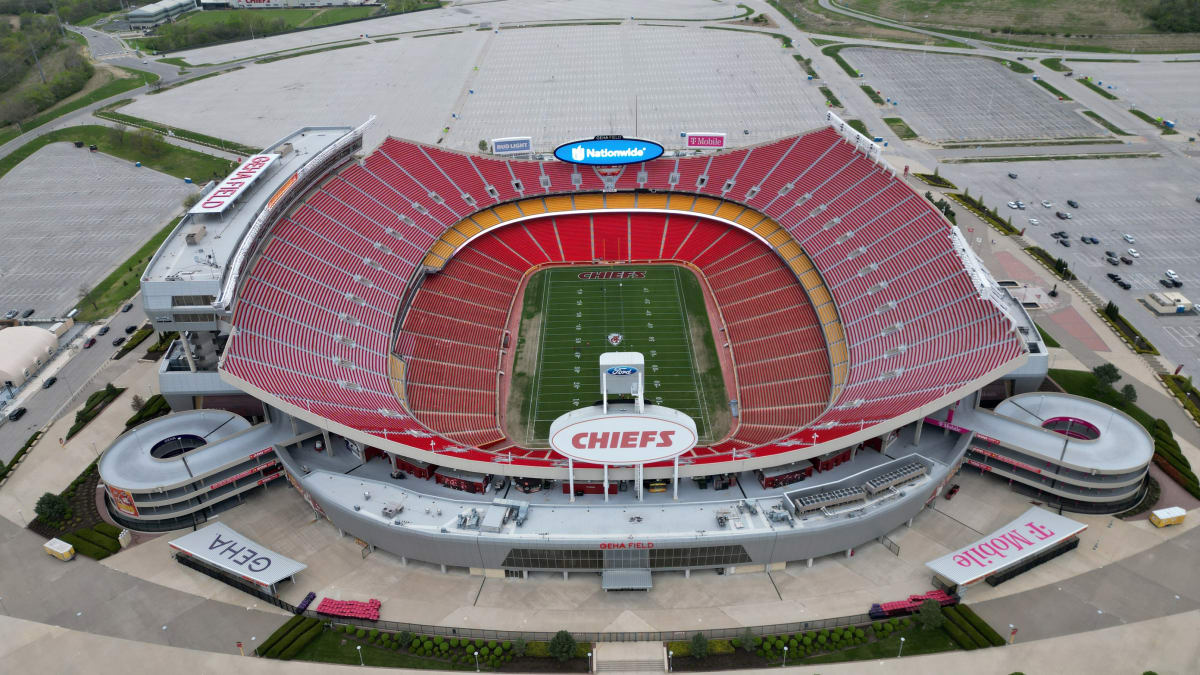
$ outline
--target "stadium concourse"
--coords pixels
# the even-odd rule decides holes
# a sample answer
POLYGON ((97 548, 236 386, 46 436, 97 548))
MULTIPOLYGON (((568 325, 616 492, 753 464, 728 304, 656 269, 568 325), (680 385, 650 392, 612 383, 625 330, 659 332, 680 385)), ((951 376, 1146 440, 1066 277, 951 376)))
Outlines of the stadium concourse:
POLYGON ((393 138, 361 157, 363 128, 308 127, 269 146, 205 194, 151 262, 142 282, 146 312, 158 326, 183 332, 160 369, 160 387, 175 411, 217 407, 247 417, 252 425, 233 434, 197 428, 180 457, 203 471, 160 481, 158 432, 141 432, 125 443, 120 473, 101 463, 112 518, 133 529, 161 531, 199 525, 282 473, 316 513, 373 549, 491 577, 543 571, 603 573, 604 588, 650 588, 652 570, 762 571, 853 549, 902 527, 945 489, 964 461, 1016 481, 1049 502, 1084 511, 1112 512, 1140 498, 1150 452, 1149 436, 1122 416, 1042 394, 1035 413, 1020 405, 970 415, 1013 394, 1036 390, 1046 372, 1046 350, 1023 307, 995 282, 958 231, 881 160, 879 147, 830 113, 824 128, 751 147, 664 156, 658 143, 618 137, 573 141, 552 155, 523 159, 465 154, 393 138), (646 322, 626 338, 594 322, 580 286, 575 305, 528 305, 521 295, 536 272, 573 266, 614 295, 659 264, 696 278, 710 319, 688 325, 697 342, 719 344, 720 359, 669 342, 648 306, 618 302, 619 320, 646 322), (532 351, 541 338, 523 318, 545 325, 574 322, 576 373, 584 373, 584 342, 605 345, 600 363, 637 364, 604 370, 604 390, 633 396, 587 404, 601 393, 589 383, 552 426, 548 445, 538 434, 511 439, 507 398, 530 394, 509 384, 519 358, 546 369, 551 354, 532 351), (709 369, 721 362, 732 423, 716 431, 666 407, 627 376, 709 369), (568 418, 592 431, 559 441, 553 426, 568 418), (970 419, 991 425, 986 448, 976 442, 970 419), (1129 457, 1112 457, 1114 447, 1132 448, 1129 457), (1066 434, 1073 452, 1056 452, 1066 434))

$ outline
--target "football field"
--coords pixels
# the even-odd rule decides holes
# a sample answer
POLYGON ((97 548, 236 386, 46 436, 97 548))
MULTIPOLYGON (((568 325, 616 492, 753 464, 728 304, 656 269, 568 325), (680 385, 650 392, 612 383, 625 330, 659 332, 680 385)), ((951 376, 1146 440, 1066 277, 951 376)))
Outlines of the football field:
POLYGON ((728 402, 699 281, 690 270, 670 265, 552 268, 535 273, 526 288, 511 395, 520 399, 509 406, 512 435, 534 445, 546 445, 551 422, 565 412, 600 401, 599 355, 607 351, 639 351, 645 356, 645 401, 677 409, 695 419, 701 444, 723 437, 729 426, 728 402))

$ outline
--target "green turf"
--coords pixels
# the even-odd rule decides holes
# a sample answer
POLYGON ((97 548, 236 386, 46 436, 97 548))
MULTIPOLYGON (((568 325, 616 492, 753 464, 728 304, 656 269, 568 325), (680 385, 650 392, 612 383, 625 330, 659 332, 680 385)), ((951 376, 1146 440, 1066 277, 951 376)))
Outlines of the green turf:
POLYGON ((216 10, 208 10, 188 14, 175 23, 185 23, 190 27, 203 27, 215 24, 227 22, 231 17, 236 19, 246 15, 245 12, 254 11, 255 15, 269 20, 282 19, 288 30, 296 27, 315 14, 317 9, 265 9, 243 10, 238 9, 216 10))
POLYGON ((331 8, 322 13, 317 15, 305 25, 309 27, 323 26, 348 21, 359 19, 363 19, 371 15, 378 8, 367 6, 361 6, 357 7, 345 7, 331 8))
POLYGON ((598 357, 605 351, 639 351, 646 359, 645 382, 647 401, 676 409, 694 418, 701 444, 723 437, 728 427, 727 399, 700 285, 694 273, 673 265, 638 266, 553 268, 535 273, 526 289, 512 393, 520 419, 513 420, 517 437, 528 437, 533 444, 546 444, 551 421, 564 413, 600 400, 598 357), (578 276, 584 271, 639 271, 646 275, 639 279, 582 280, 578 276), (520 365, 532 356, 536 365, 531 378, 520 365), (618 346, 610 345, 607 337, 614 332, 623 336, 618 346))

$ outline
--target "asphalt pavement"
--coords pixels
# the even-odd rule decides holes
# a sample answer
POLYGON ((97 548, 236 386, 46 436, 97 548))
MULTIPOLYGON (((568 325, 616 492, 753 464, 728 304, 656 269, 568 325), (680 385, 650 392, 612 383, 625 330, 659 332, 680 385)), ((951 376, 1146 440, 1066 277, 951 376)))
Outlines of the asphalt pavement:
MULTIPOLYGON (((127 368, 129 363, 138 358, 155 339, 153 335, 135 350, 118 361, 113 361, 112 356, 120 349, 112 345, 113 339, 125 336, 125 328, 130 325, 140 325, 147 321, 138 296, 132 300, 133 308, 127 313, 117 312, 113 318, 89 328, 73 343, 62 348, 72 355, 56 374, 47 371, 36 374, 25 386, 29 388, 25 399, 18 404, 28 410, 20 420, 14 422, 2 417, 4 424, 0 428, 0 460, 8 462, 34 431, 43 428, 59 416, 82 404, 90 394, 103 388, 104 384, 114 379, 127 368), (88 349, 81 348, 86 336, 94 335, 100 325, 112 325, 107 335, 96 338, 96 344, 88 349), (51 374, 59 379, 51 388, 41 389, 41 382, 51 374)), ((4 414, 11 410, 11 404, 4 414)))

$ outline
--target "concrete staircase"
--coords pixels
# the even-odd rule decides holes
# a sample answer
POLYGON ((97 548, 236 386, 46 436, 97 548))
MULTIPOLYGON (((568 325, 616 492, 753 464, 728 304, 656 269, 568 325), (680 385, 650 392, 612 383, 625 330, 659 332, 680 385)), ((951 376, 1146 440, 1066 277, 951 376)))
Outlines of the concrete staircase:
POLYGON ((664 645, 659 642, 609 642, 596 644, 593 650, 593 671, 613 674, 634 673, 665 673, 667 668, 667 657, 664 645))

